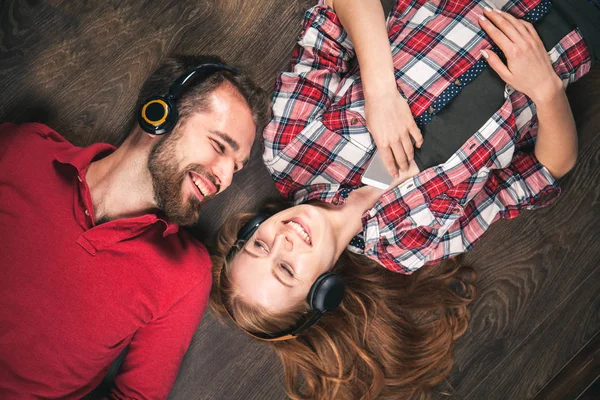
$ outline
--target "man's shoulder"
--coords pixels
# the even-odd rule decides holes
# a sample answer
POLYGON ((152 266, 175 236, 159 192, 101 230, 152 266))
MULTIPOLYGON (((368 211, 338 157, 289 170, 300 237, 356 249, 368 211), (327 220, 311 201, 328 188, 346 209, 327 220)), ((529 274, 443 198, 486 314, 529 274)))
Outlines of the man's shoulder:
POLYGON ((188 256, 193 258, 196 260, 201 260, 202 266, 207 265, 210 269, 211 263, 210 255, 205 245, 201 241, 197 239, 193 236, 186 230, 180 228, 177 234, 185 249, 187 249, 188 256))
POLYGON ((171 254, 168 258, 175 264, 176 270, 183 275, 193 280, 207 280, 210 282, 212 263, 209 252, 204 244, 194 237, 186 230, 179 228, 179 232, 166 236, 164 245, 169 248, 171 254))
POLYGON ((48 126, 44 124, 35 122, 19 124, 10 123, 10 122, 0 123, 0 130, 3 134, 10 135, 22 135, 29 138, 40 138, 59 143, 69 143, 64 137, 48 126))
POLYGON ((22 124, 2 123, 0 126, 0 142, 3 148, 13 147, 48 146, 59 148, 68 147, 74 147, 71 143, 53 129, 41 123, 26 123, 22 124))

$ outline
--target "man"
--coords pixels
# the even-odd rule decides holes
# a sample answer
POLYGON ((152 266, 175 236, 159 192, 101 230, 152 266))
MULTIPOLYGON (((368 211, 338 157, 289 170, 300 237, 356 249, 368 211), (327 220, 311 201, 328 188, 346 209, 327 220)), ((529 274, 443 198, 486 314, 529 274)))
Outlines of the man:
POLYGON ((41 124, 0 124, 0 368, 0 399, 58 398, 80 398, 98 385, 113 360, 129 345, 128 351, 110 395, 115 398, 165 398, 173 383, 182 359, 206 305, 211 285, 211 262, 205 247, 178 227, 196 222, 202 205, 230 185, 233 174, 246 164, 257 132, 265 125, 269 111, 267 95, 253 84, 250 78, 213 57, 175 57, 164 62, 144 84, 139 97, 138 118, 146 131, 136 125, 119 149, 103 143, 83 148, 75 147, 50 128, 41 124))

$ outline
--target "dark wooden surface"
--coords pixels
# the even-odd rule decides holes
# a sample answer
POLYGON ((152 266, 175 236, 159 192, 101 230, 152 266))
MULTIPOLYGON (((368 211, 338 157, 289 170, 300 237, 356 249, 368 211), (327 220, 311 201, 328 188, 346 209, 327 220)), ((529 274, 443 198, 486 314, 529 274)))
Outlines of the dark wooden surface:
MULTIPOLYGON (((0 9, 0 121, 38 121, 46 123, 79 146, 101 141, 119 144, 132 121, 133 104, 142 82, 167 53, 213 53, 251 68, 260 84, 270 91, 277 72, 285 68, 305 9, 313 2, 264 0, 79 1, 1 0, 0 9)), ((453 388, 455 399, 592 399, 598 394, 598 341, 600 329, 600 244, 600 69, 596 69, 568 91, 580 132, 580 156, 577 168, 561 181, 565 193, 555 205, 495 224, 467 258, 479 272, 480 297, 472 306, 473 318, 467 334, 459 341, 456 352, 456 366, 443 389, 453 388)), ((284 399, 280 362, 264 344, 251 341, 241 333, 223 326, 208 313, 196 332, 170 397, 174 399, 284 399)), ((277 195, 256 151, 249 168, 237 175, 231 188, 207 207, 195 234, 208 241, 228 213, 253 209, 264 199, 277 195)))

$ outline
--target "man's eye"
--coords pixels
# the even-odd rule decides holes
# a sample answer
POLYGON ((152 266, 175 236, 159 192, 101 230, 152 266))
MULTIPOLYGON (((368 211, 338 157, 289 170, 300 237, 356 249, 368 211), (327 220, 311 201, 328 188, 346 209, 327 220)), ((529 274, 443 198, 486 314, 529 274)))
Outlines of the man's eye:
POLYGON ((213 140, 213 142, 216 146, 215 150, 220 154, 224 154, 225 150, 225 146, 221 143, 217 141, 213 140))
POLYGON ((291 277, 293 277, 293 273, 291 269, 285 265, 284 264, 280 264, 281 269, 282 269, 291 277))

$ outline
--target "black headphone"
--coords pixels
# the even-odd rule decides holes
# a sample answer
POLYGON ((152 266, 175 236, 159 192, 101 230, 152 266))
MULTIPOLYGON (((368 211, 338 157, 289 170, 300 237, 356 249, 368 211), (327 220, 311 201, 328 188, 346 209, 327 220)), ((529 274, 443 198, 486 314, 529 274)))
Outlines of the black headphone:
POLYGON ((204 80, 214 73, 221 71, 227 71, 234 75, 239 75, 239 71, 231 66, 219 63, 207 63, 199 66, 191 71, 184 74, 174 81, 166 95, 162 96, 153 96, 144 101, 138 110, 137 117, 139 125, 145 132, 156 135, 161 135, 170 132, 175 126, 179 118, 179 116, 176 106, 176 101, 183 92, 186 84, 189 82, 197 79, 204 80))
MULTIPOLYGON (((325 272, 317 278, 311 287, 307 297, 307 301, 311 310, 311 314, 305 321, 301 321, 290 329, 275 334, 257 333, 251 333, 239 326, 228 309, 222 301, 222 303, 227 313, 230 317, 244 332, 257 339, 265 341, 280 341, 294 338, 302 332, 316 324, 321 317, 325 312, 333 310, 339 306, 343 299, 345 290, 344 283, 336 273, 330 272, 325 272)), ((248 241, 261 224, 270 217, 263 214, 255 216, 251 219, 240 229, 235 243, 230 250, 227 256, 227 260, 230 260, 244 243, 248 241)), ((219 287, 222 275, 225 268, 223 267, 220 272, 218 279, 219 287)))

